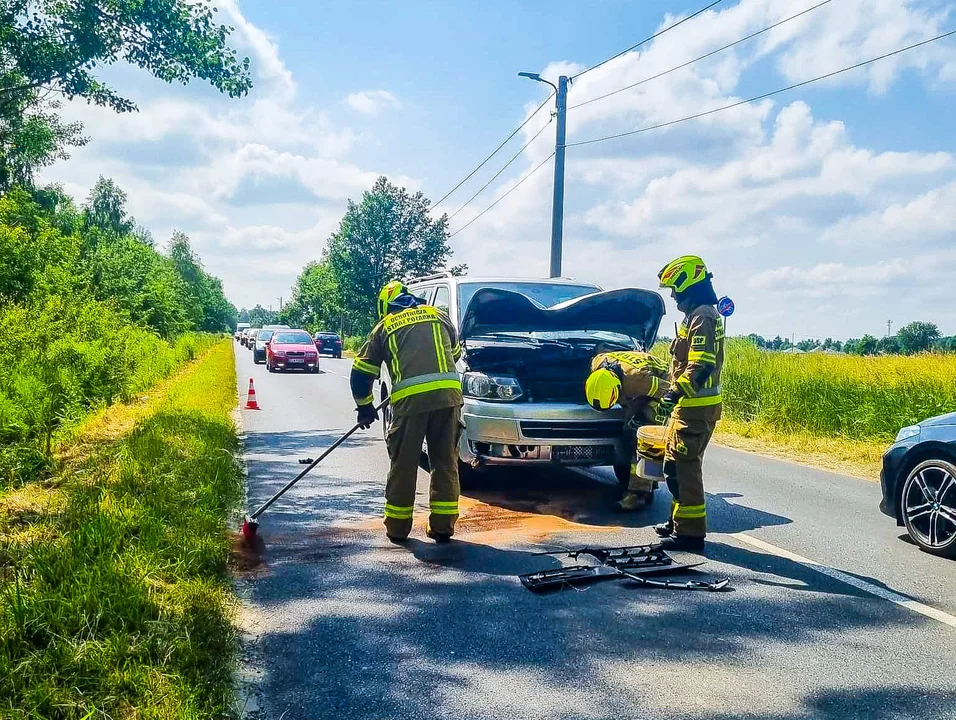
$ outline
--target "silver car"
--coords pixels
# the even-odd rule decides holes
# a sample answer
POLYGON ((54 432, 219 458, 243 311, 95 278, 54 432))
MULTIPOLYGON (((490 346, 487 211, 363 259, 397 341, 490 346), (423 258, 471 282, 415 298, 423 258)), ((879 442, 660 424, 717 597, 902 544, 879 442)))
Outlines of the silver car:
MULTIPOLYGON (((414 279, 407 284, 411 292, 447 312, 457 322, 464 352, 458 365, 464 388, 463 425, 459 454, 463 473, 484 467, 511 465, 613 466, 618 480, 625 485, 629 477, 632 448, 623 429, 623 412, 619 407, 600 414, 587 404, 583 390, 593 356, 600 352, 651 348, 665 310, 662 298, 657 293, 633 288, 603 292, 595 285, 564 279, 527 279, 454 277, 447 273, 414 279)), ((389 380, 384 375, 381 390, 383 400, 387 396, 389 380)))

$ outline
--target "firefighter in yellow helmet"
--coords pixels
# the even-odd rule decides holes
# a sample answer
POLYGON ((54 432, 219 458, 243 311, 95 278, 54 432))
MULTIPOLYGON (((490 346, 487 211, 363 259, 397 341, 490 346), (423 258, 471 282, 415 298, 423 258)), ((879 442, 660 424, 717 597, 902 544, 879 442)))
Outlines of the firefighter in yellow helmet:
POLYGON ((636 451, 636 431, 639 426, 656 423, 658 402, 668 391, 668 367, 663 361, 648 353, 626 351, 601 353, 594 357, 591 364, 591 373, 586 382, 585 389, 588 402, 595 410, 606 411, 618 403, 625 408, 625 433, 629 454, 632 458, 630 477, 626 493, 618 504, 618 509, 626 513, 646 509, 653 502, 653 481, 638 474, 634 455, 636 451))
POLYGON ((458 444, 462 398, 460 378, 455 365, 461 354, 456 329, 446 314, 411 294, 402 283, 393 280, 383 288, 377 300, 378 321, 355 358, 350 377, 351 390, 357 405, 358 424, 366 429, 378 418, 372 394, 373 381, 379 377, 382 363, 387 363, 391 381, 390 395, 391 419, 386 435, 386 444, 391 463, 386 483, 384 521, 387 537, 395 543, 406 540, 411 530, 418 468, 424 440, 427 440, 429 464, 431 469, 430 514, 425 533, 437 542, 447 541, 453 536, 459 512, 458 444))
POLYGON ((721 413, 720 377, 724 356, 724 323, 716 310, 717 297, 711 282, 712 277, 701 258, 696 256, 682 256, 667 264, 659 273, 660 287, 669 288, 678 308, 685 316, 671 345, 670 389, 661 400, 661 411, 671 413, 666 432, 664 476, 673 498, 669 521, 655 527, 665 547, 695 551, 703 550, 706 531, 706 505, 702 473, 702 458, 721 413))

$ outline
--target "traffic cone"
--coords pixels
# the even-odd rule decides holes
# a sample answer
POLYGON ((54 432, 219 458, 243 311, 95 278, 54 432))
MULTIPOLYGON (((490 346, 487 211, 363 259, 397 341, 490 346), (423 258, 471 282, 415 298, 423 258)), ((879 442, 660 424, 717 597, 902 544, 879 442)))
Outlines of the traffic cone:
POLYGON ((259 410, 260 408, 257 402, 253 379, 251 377, 249 381, 249 386, 246 406, 245 409, 252 410, 259 410))

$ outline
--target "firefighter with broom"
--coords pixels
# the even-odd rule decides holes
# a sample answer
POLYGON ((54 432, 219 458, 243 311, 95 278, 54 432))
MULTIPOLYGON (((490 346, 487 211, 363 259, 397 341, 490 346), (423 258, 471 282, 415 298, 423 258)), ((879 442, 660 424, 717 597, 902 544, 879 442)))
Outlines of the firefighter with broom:
POLYGON ((429 463, 431 469, 430 512, 425 534, 437 542, 447 542, 453 536, 459 512, 458 446, 461 408, 463 402, 460 378, 455 365, 461 354, 456 328, 445 313, 411 294, 400 281, 391 281, 381 290, 377 302, 378 322, 355 357, 350 376, 351 391, 356 402, 358 426, 366 430, 378 417, 372 392, 373 381, 379 377, 383 362, 388 366, 392 384, 390 393, 391 421, 386 433, 386 444, 390 461, 385 493, 384 522, 388 539, 397 543, 405 541, 411 531, 417 476, 423 441, 427 440, 429 463))

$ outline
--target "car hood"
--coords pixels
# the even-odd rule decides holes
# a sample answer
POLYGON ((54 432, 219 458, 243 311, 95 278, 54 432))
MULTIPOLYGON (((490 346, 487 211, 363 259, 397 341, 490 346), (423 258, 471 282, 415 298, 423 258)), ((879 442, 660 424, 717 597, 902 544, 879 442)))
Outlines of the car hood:
POLYGON ((303 351, 301 352, 315 351, 317 347, 312 343, 273 343, 271 346, 274 351, 278 350, 289 351, 303 351))
POLYGON ((949 426, 956 425, 956 412, 955 412, 933 417, 922 421, 918 424, 922 426, 949 426))
POLYGON ((642 289, 628 288, 595 293, 577 298, 546 308, 522 294, 504 289, 484 288, 476 292, 462 315, 460 333, 462 339, 495 332, 542 332, 603 331, 619 333, 637 339, 648 349, 654 344, 665 309, 663 300, 658 293, 642 289))

